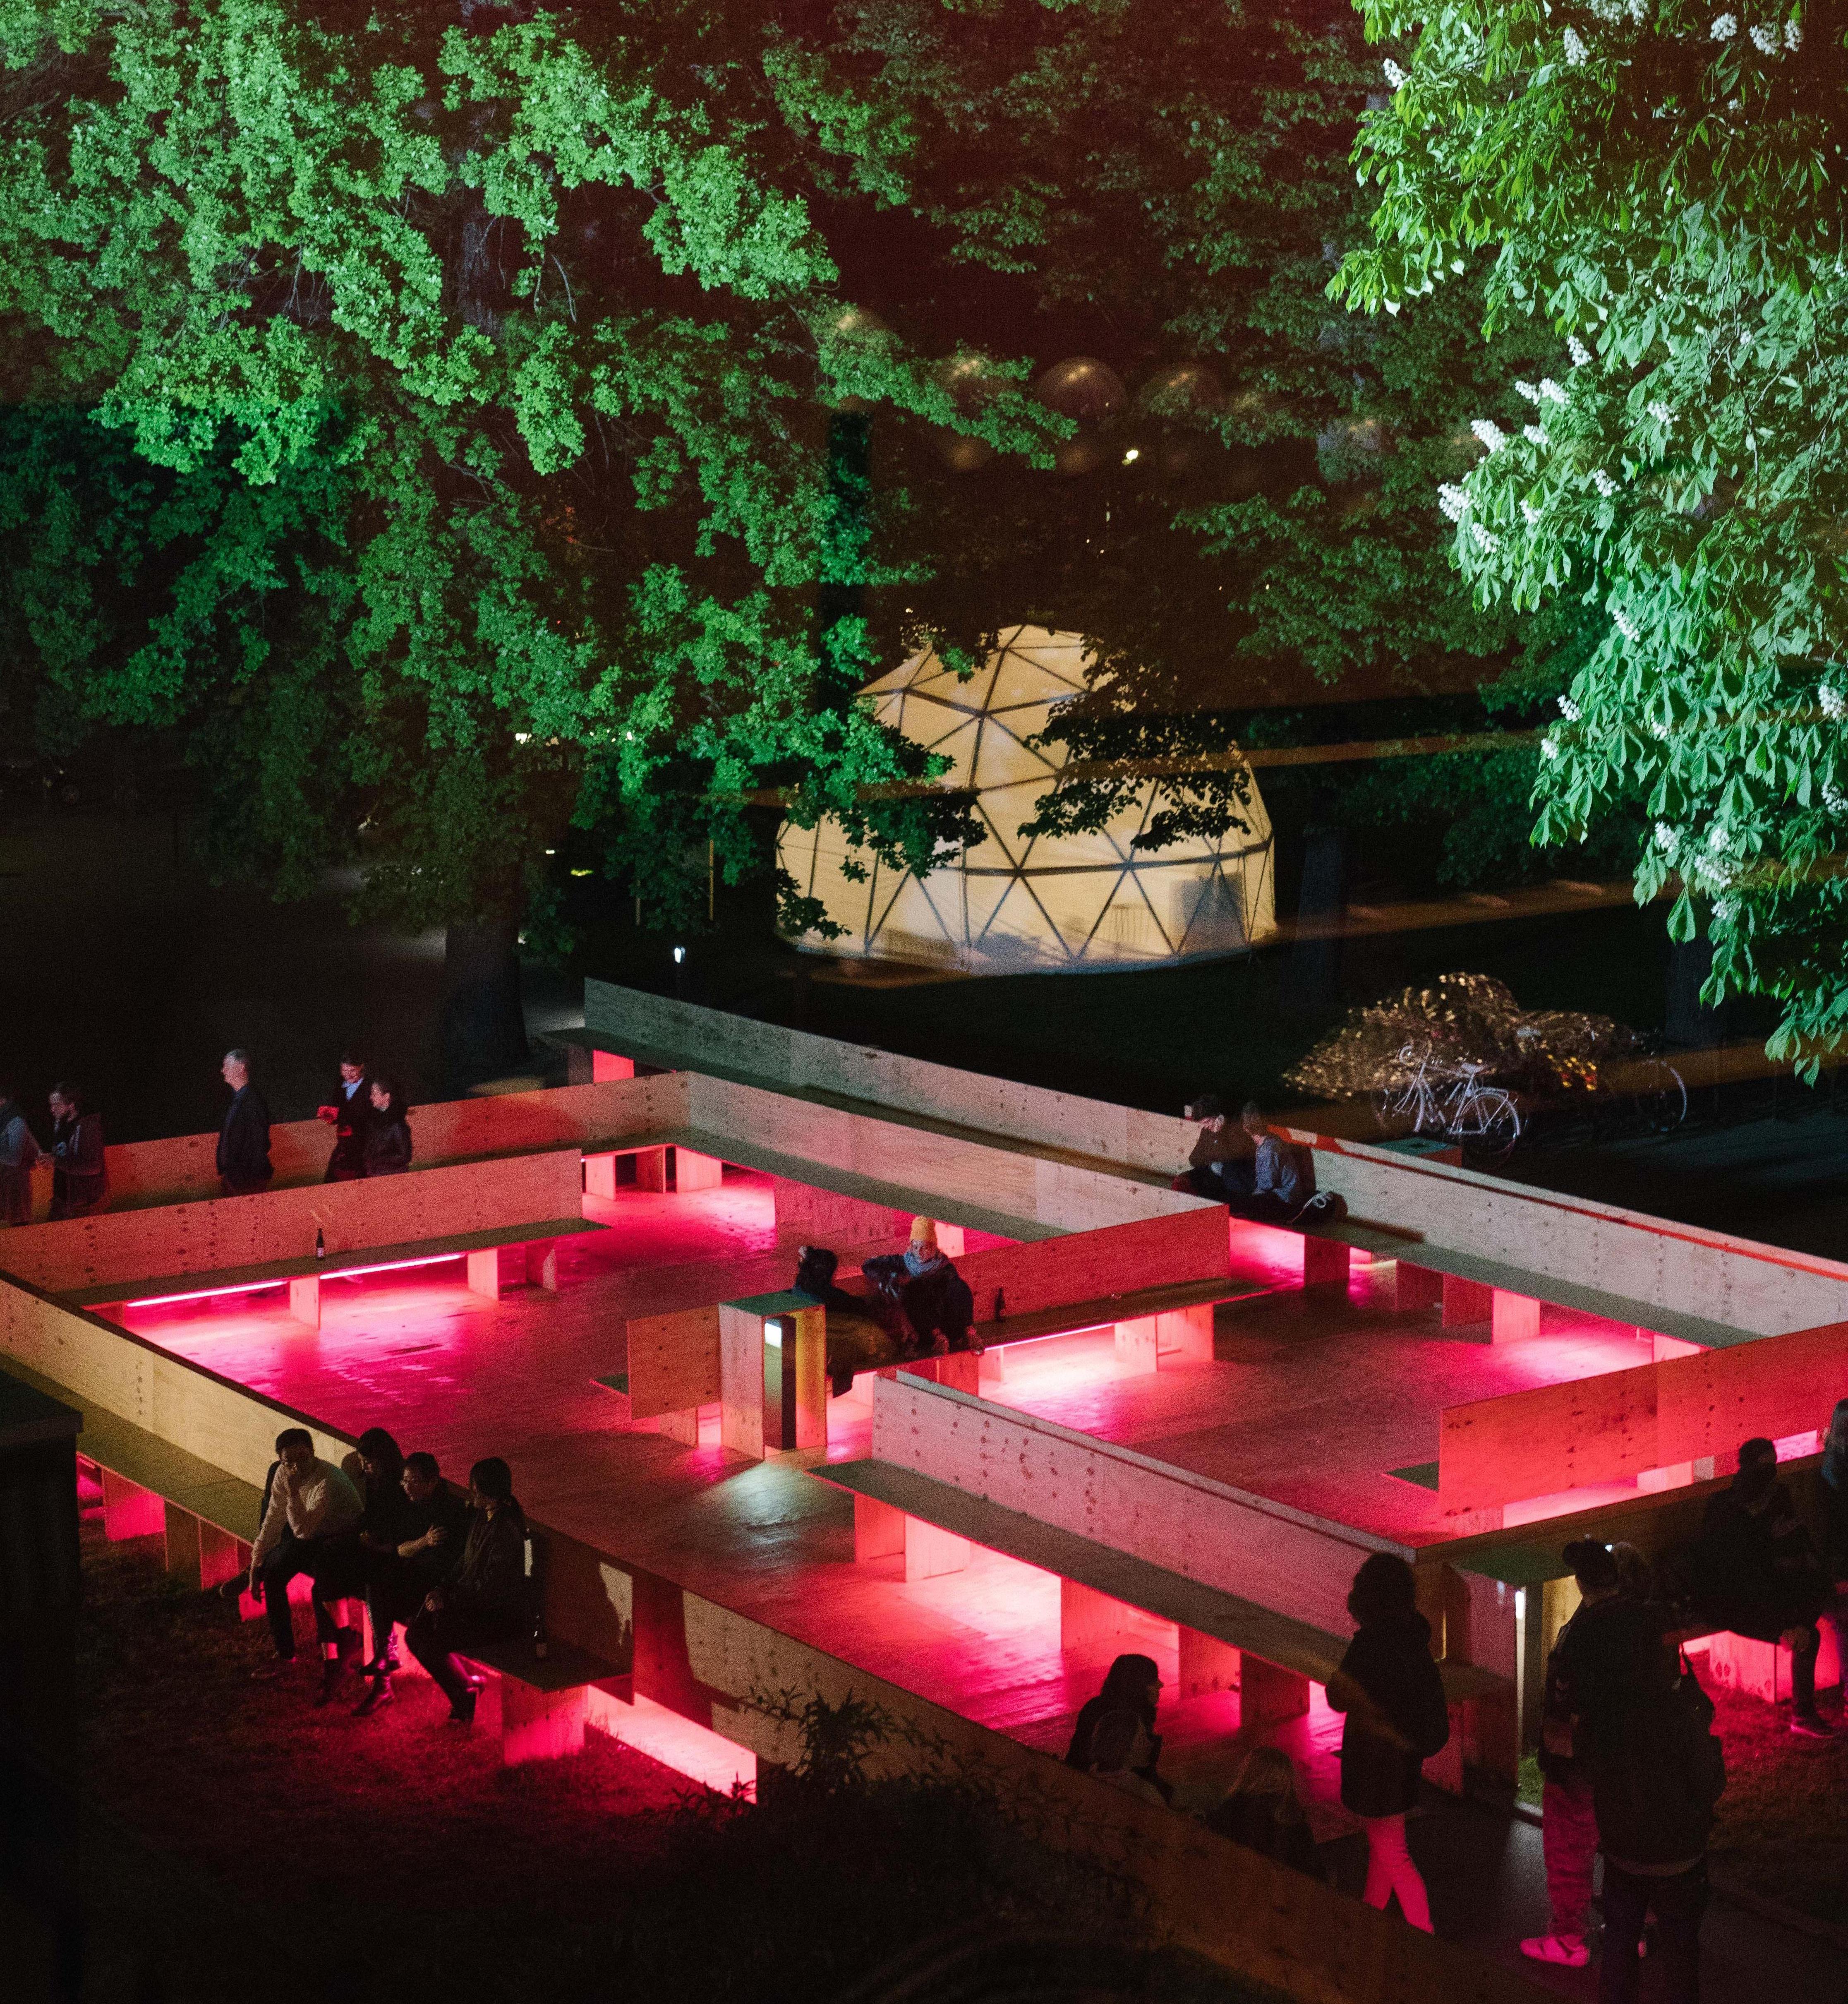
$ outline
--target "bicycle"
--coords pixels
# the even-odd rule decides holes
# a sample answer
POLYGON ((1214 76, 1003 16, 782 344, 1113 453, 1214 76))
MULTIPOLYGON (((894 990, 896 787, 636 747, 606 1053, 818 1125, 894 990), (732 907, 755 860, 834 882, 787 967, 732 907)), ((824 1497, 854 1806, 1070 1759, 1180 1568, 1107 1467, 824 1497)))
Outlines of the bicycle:
POLYGON ((1481 1082, 1486 1063, 1462 1060, 1448 1066, 1434 1063, 1434 1053, 1407 1045, 1398 1053, 1397 1063, 1410 1074, 1402 1085, 1379 1088, 1373 1095, 1376 1118, 1383 1132, 1437 1133, 1460 1143, 1479 1158, 1496 1164, 1506 1159, 1520 1138, 1523 1123, 1514 1098, 1503 1088, 1481 1082))

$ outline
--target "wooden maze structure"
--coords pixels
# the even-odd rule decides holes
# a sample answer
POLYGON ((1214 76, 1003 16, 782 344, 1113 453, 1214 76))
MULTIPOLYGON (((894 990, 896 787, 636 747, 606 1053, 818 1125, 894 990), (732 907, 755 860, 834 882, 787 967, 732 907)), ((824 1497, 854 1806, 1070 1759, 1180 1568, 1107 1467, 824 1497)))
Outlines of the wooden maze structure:
MULTIPOLYGON (((1141 1878, 1160 1925, 1175 1939, 1299 1996, 1387 2000, 1525 1992, 1525 1982, 1065 1769, 971 1666, 931 1653, 923 1603, 1003 1560, 1057 1583, 1051 1659, 1096 1652, 1167 1624, 1184 1694, 1234 1694, 1241 1733, 1290 1730, 1346 1645, 1346 1582, 1368 1551, 1396 1550, 1415 1568, 1457 1729, 1430 1774, 1440 1788, 1507 1785, 1535 1731, 1543 1655, 1573 1599, 1559 1548, 1591 1532, 1664 1550, 1687 1531, 1739 1438, 1818 1425, 1848 1373, 1848 1268, 1313 1135, 1319 1182, 1348 1198, 1349 1222, 1312 1235, 1265 1234, 1168 1185, 1193 1137, 1182 1121, 868 1050, 590 983, 579 1084, 419 1109, 417 1168, 385 1183, 320 1184, 327 1130, 310 1122, 275 1130, 276 1186, 252 1197, 212 1194, 209 1136, 110 1150, 114 1209, 0 1235, 0 1365, 83 1415, 76 1449, 102 1470, 111 1535, 163 1534, 170 1571, 209 1585, 243 1564, 276 1431, 301 1423, 335 1459, 374 1420, 469 1452, 507 1452, 544 1544, 548 1669, 502 1652, 492 1703, 509 1759, 567 1753, 593 1728, 670 1715, 761 1761, 793 1757, 768 1692, 859 1693, 1059 1817, 1066 1841, 1141 1878), (846 1397, 828 1396, 826 1311, 765 1282, 797 1236, 865 1251, 891 1242, 916 1210, 978 1242, 961 1256, 985 1351, 863 1372, 846 1397), (1190 1435, 1288 1466, 1291 1420, 1281 1373, 1339 1369, 1342 1344, 1367 1344, 1374 1381, 1412 1361, 1391 1417, 1420 1469, 1335 1471, 1307 1502, 1269 1480, 1229 1479, 1190 1435), (440 1410, 411 1372, 370 1366, 362 1410, 345 1364, 383 1297, 324 1284, 406 1270, 383 1284, 440 1299, 459 1368, 440 1410), (650 1263, 647 1231, 678 1232, 741 1189, 758 1207, 751 1252, 650 1263), (245 1309, 265 1328, 261 1367, 189 1317, 192 1300, 245 1309), (1622 1368, 1584 1369, 1542 1311, 1583 1323, 1622 1368), (1308 1362, 1254 1361, 1242 1333, 1266 1317, 1308 1362), (1058 1398, 1041 1397, 1020 1358, 1077 1357, 1058 1398), (1439 1354, 1460 1390, 1498 1389, 1433 1402, 1423 1364, 1439 1354)), ((1776 1688, 1776 1652, 1724 1645, 1728 1673, 1776 1688)), ((903 1735, 875 1758, 922 1758, 903 1735)))

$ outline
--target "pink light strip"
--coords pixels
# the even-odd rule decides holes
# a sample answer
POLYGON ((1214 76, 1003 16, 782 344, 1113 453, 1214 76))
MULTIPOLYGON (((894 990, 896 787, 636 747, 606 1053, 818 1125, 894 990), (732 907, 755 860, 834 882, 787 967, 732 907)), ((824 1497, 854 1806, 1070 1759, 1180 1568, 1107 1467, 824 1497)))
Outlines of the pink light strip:
MULTIPOLYGON (((298 1276, 127 1300, 123 1305, 135 1308, 260 1291, 288 1287, 292 1277, 311 1277, 308 1276, 298 1276)), ((369 1274, 422 1267, 466 1259, 466 1253, 458 1253, 422 1257, 355 1267, 343 1266, 337 1270, 318 1276, 329 1281, 369 1274)))

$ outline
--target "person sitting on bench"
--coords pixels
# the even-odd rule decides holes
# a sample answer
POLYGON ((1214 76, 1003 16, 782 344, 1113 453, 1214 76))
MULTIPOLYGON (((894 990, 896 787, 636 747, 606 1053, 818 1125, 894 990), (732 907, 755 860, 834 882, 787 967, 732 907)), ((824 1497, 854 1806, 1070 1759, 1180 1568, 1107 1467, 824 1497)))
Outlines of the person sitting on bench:
POLYGON ((922 1214, 913 1218, 908 1247, 903 1255, 880 1255, 863 1263, 862 1272, 875 1298, 897 1306, 903 1320, 897 1333, 905 1354, 944 1353, 974 1347, 972 1294, 937 1242, 935 1221, 922 1214))
POLYGON ((505 1460, 492 1456, 474 1463, 470 1474, 471 1527, 453 1576, 432 1590, 406 1631, 406 1645, 450 1700, 451 1721, 472 1724, 477 1692, 464 1678, 454 1652, 511 1639, 523 1630, 528 1611, 525 1558, 526 1519, 513 1491, 510 1470, 505 1460))
MULTIPOLYGON (((312 1596, 320 1626, 321 1609, 327 1601, 365 1593, 379 1556, 393 1551, 399 1540, 407 1501, 401 1485, 404 1459, 394 1438, 383 1428, 373 1427, 361 1435, 355 1452, 342 1459, 342 1470, 362 1495, 362 1509, 356 1526, 327 1540, 326 1549, 314 1567, 312 1596)), ((339 1678, 339 1658, 331 1659, 315 1702, 321 1705, 331 1701, 339 1678)))
POLYGON ((1143 1726, 1146 1748, 1137 1771, 1165 1801, 1172 1791, 1156 1771, 1163 1739, 1154 1730, 1162 1683, 1158 1666, 1152 1658, 1139 1653, 1125 1653, 1115 1659, 1099 1693, 1080 1709, 1065 1764, 1083 1771, 1090 1771, 1095 1761, 1095 1736, 1099 1722, 1110 1711, 1126 1708, 1135 1714, 1143 1726))
POLYGON ((394 1627, 411 1621, 432 1589, 440 1586, 460 1561, 469 1531, 468 1505, 443 1480, 436 1456, 420 1450, 406 1457, 401 1478, 404 1505, 399 1540, 391 1550, 373 1554, 366 1592, 374 1642, 374 1655, 362 1672, 372 1681, 354 1713, 366 1717, 394 1697, 390 1680, 399 1667, 394 1639, 394 1627))
MULTIPOLYGON (((362 1502, 353 1484, 341 1470, 316 1456, 312 1436, 305 1428, 291 1428, 276 1436, 278 1461, 266 1509, 252 1550, 249 1589, 262 1597, 278 1657, 284 1663, 294 1660, 296 1645, 288 1584, 299 1573, 311 1575, 342 1533, 358 1526, 362 1502)), ((340 1637, 330 1609, 318 1599, 313 1604, 316 1628, 324 1659, 323 1685, 330 1689, 339 1679, 340 1637)))
POLYGON ((1249 1196, 1255 1188, 1255 1147, 1242 1125, 1229 1121, 1222 1102, 1216 1095, 1201 1094, 1185 1107, 1184 1117, 1198 1124, 1200 1130, 1191 1152, 1188 1168, 1174 1179, 1171 1187, 1217 1202, 1249 1196))
POLYGON ((1125 1705, 1108 1710, 1098 1717, 1092 1738, 1090 1773, 1118 1789, 1156 1806, 1167 1807, 1166 1798, 1144 1774, 1149 1756, 1149 1736, 1138 1711, 1125 1705))
POLYGON ((1261 1743, 1251 1748, 1223 1800, 1204 1820, 1208 1827, 1220 1835, 1268 1856, 1276 1862, 1314 1877, 1322 1876, 1314 1843, 1300 1797, 1296 1771, 1289 1754, 1279 1747, 1261 1743))
POLYGON ((1692 1558, 1689 1593, 1697 1618, 1713 1627, 1767 1642, 1787 1641, 1792 1648, 1790 1731, 1807 1737, 1832 1737, 1832 1729, 1815 1708, 1815 1672, 1821 1640, 1817 1620, 1832 1600, 1832 1585, 1785 1486, 1776 1480, 1776 1452, 1772 1440, 1757 1436, 1742 1443, 1731 1485, 1710 1501, 1692 1558))

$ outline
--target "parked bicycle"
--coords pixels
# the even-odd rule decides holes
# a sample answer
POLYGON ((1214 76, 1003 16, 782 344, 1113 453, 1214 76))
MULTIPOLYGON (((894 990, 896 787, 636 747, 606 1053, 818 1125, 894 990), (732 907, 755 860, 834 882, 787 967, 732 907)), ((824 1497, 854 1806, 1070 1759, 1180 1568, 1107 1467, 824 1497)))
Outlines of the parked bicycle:
POLYGON ((1521 1116, 1513 1096, 1503 1088, 1482 1081, 1488 1065, 1469 1060, 1444 1061, 1429 1046, 1422 1050, 1408 1044, 1398 1053, 1397 1063, 1406 1074, 1402 1083, 1377 1090, 1372 1098, 1381 1130, 1391 1135, 1433 1133, 1459 1143, 1475 1158, 1496 1164, 1505 1160, 1521 1137, 1521 1116))

